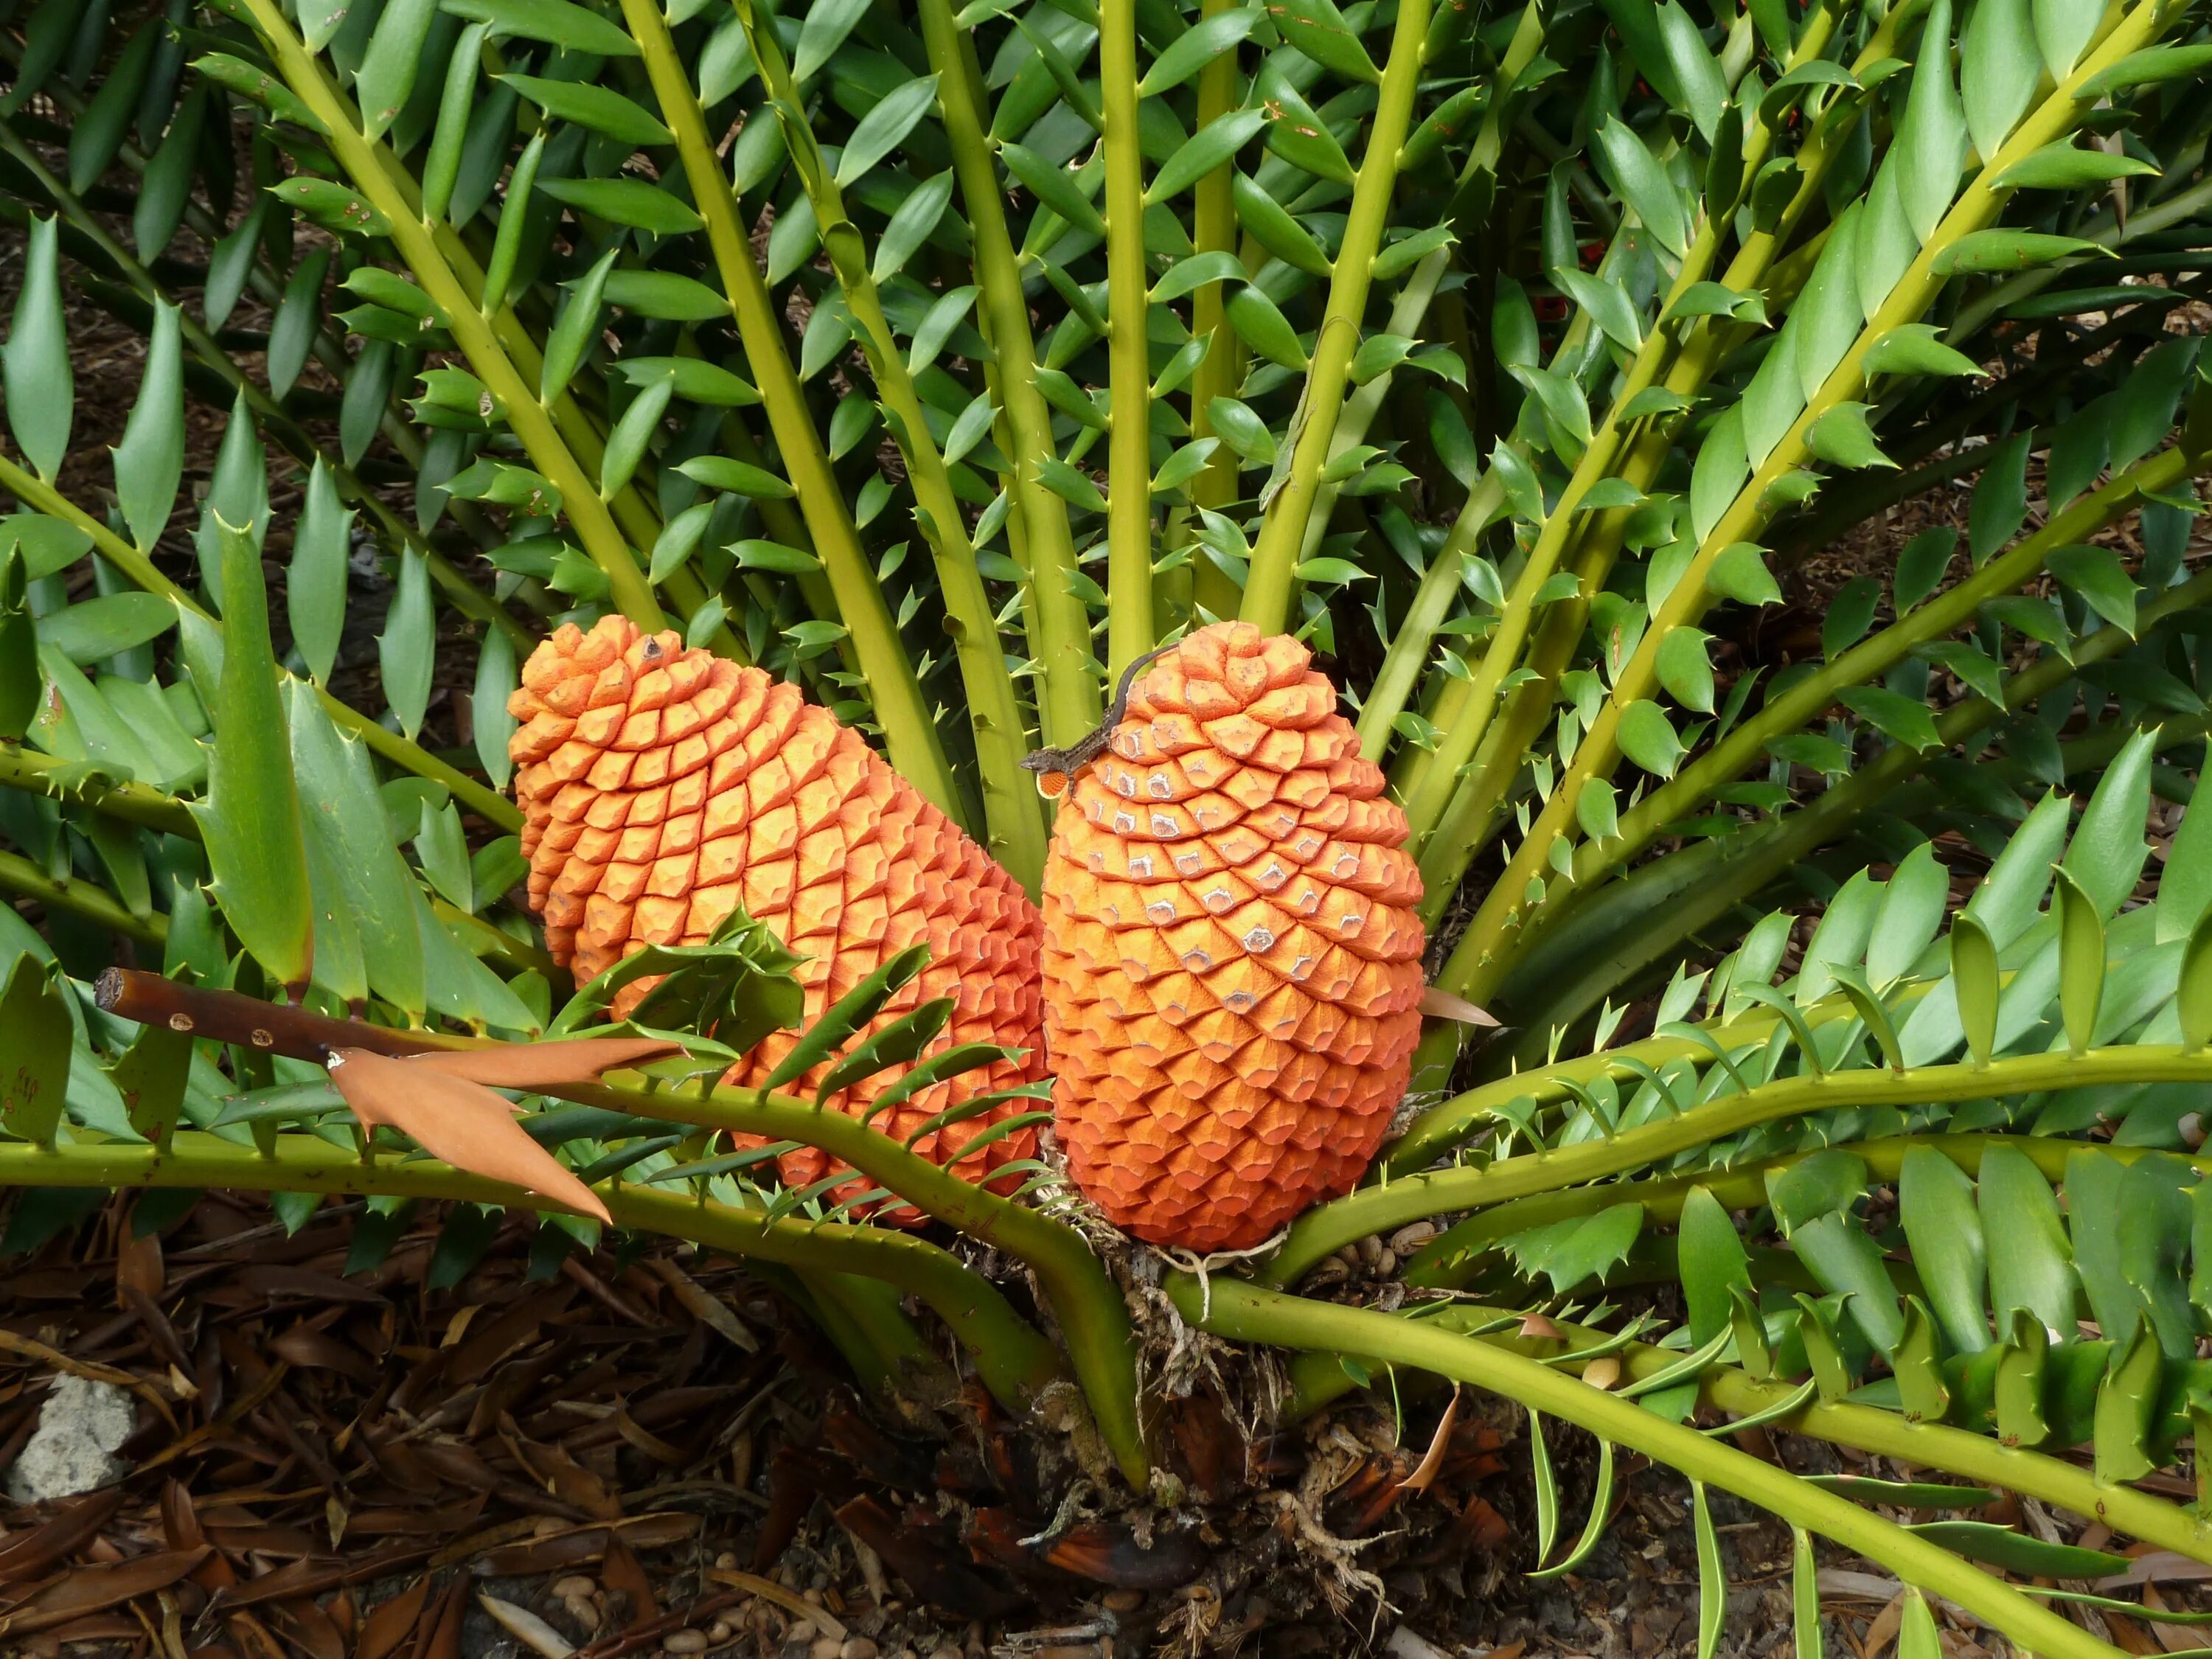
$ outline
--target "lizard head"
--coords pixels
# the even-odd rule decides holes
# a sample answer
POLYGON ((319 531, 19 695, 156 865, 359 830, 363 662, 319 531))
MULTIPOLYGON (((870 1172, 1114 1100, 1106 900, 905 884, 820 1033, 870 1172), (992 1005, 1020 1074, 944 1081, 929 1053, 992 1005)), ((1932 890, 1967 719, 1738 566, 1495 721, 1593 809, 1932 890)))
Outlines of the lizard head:
POLYGON ((1037 791, 1044 799, 1056 800, 1066 794, 1072 786, 1073 763, 1068 750, 1048 748, 1034 751, 1024 757, 1018 764, 1035 774, 1037 791))

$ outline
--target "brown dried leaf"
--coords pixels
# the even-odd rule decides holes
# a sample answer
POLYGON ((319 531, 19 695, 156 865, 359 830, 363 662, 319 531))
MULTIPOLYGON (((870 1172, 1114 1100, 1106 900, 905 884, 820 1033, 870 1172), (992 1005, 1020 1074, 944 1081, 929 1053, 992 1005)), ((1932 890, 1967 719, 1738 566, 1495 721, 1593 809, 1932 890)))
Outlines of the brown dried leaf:
POLYGON ((599 1577, 609 1591, 619 1593, 626 1599, 628 1610, 624 1622, 627 1629, 635 1631, 654 1620, 659 1613, 652 1583, 633 1550, 617 1534, 610 1537, 604 1556, 599 1577))
POLYGON ((1900 1632, 1905 1606, 1905 1596, 1901 1589, 1879 1613, 1870 1625, 1862 1644, 1862 1651, 1865 1659, 1877 1659, 1887 1650, 1900 1632))
POLYGON ((434 1623, 416 1647, 416 1659, 463 1659, 462 1638, 468 1585, 465 1577, 456 1577, 452 1583, 436 1613, 434 1623))
POLYGON ((471 1565, 478 1577, 526 1577, 602 1559, 611 1537, 617 1532, 635 1548, 659 1548, 686 1540, 700 1530, 700 1517, 672 1512, 659 1512, 614 1522, 592 1522, 568 1530, 543 1534, 526 1542, 501 1546, 483 1552, 471 1565))
POLYGON ((633 1066, 684 1052, 679 1043, 659 1039, 594 1037, 540 1042, 505 1043, 489 1047, 430 1052, 398 1062, 412 1068, 433 1070, 458 1079, 495 1088, 532 1090, 592 1079, 605 1071, 633 1066))
POLYGON ((345 1659, 345 1641, 330 1615, 310 1599, 301 1598, 272 1606, 270 1610, 270 1619, 295 1646, 313 1659, 345 1659))
POLYGON ((127 1237, 118 1249, 115 1272, 118 1291, 126 1287, 137 1289, 151 1298, 160 1298, 167 1280, 160 1235, 150 1232, 142 1237, 127 1237))
POLYGON ((367 1583, 422 1560, 430 1553, 428 1547, 399 1547, 336 1560, 308 1559, 297 1560, 221 1592, 210 1603, 211 1610, 224 1611, 300 1596, 314 1596, 341 1584, 367 1583))
POLYGON ((1433 1480, 1443 1462, 1457 1419, 1461 1391, 1455 1386, 1452 1396, 1422 1459, 1413 1470, 1400 1485, 1400 1491, 1416 1492, 1425 1492, 1433 1480))
POLYGON ((502 1417, 501 1433, 519 1462, 551 1488, 556 1497, 595 1517, 611 1520, 622 1517, 621 1502, 599 1479, 558 1446, 527 1441, 508 1419, 502 1417))
POLYGON ((366 1386, 374 1386, 380 1370, 354 1346, 325 1332, 297 1325, 270 1340, 269 1352, 295 1367, 333 1370, 366 1386))
POLYGON ((126 1495, 118 1488, 109 1488, 68 1503, 50 1519, 34 1528, 10 1534, 0 1547, 0 1583, 25 1582, 36 1577, 92 1537, 123 1504, 126 1495))
POLYGON ((371 1611, 363 1622, 361 1637, 356 1650, 355 1659, 390 1659, 416 1628, 431 1586, 429 1577, 417 1577, 411 1585, 371 1611))
POLYGON ((231 1282, 273 1300, 298 1298, 319 1302, 337 1301, 378 1308, 386 1305, 385 1297, 376 1291, 331 1274, 279 1263, 258 1263, 239 1269, 231 1282))
POLYGON ((204 1545, 196 1549, 158 1553, 118 1562, 77 1568, 45 1588, 5 1619, 5 1630, 11 1638, 62 1625, 81 1617, 168 1587, 191 1571, 209 1553, 204 1545))
POLYGON ((413 1060, 396 1060, 359 1048, 334 1050, 328 1065, 332 1084, 364 1125, 396 1127, 454 1168, 525 1188, 552 1205, 611 1222, 604 1202, 515 1123, 507 1103, 478 1084, 460 1079, 413 1060))
POLYGON ((44 1343, 0 1327, 0 1350, 44 1363, 54 1369, 88 1380, 106 1382, 138 1395, 154 1407, 173 1430, 178 1425, 168 1403, 151 1383, 133 1373, 97 1363, 76 1359, 44 1343))
POLYGON ((1430 987, 1424 992, 1419 1010, 1426 1017, 1444 1019, 1462 1024, 1486 1027, 1498 1027, 1501 1022, 1478 1006, 1435 987, 1430 987))
POLYGON ((656 1255, 647 1259, 645 1265, 667 1285, 680 1305, 745 1353, 759 1352, 760 1342, 726 1304, 696 1281, 673 1261, 656 1255))
POLYGON ((1114 1523, 1085 1521, 1069 1527, 1041 1552, 1044 1559, 1055 1567, 1111 1587, 1151 1590, 1168 1589, 1190 1582, 1204 1566, 1203 1548, 1188 1534, 1158 1537, 1149 1547, 1139 1543, 1131 1528, 1114 1523))
POLYGON ((638 1425, 627 1410, 617 1405, 612 1420, 622 1438, 637 1450, 669 1468, 680 1468, 690 1460, 684 1451, 638 1425))
POLYGON ((173 1478, 166 1483, 159 1504, 167 1540, 173 1551, 198 1547, 208 1541, 188 1488, 173 1478))

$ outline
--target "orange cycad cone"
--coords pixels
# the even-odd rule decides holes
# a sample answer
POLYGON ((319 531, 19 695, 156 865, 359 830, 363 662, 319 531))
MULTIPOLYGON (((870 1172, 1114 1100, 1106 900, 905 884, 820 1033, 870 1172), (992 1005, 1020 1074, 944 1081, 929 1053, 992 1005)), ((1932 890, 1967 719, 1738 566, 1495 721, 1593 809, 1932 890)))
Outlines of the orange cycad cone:
MULTIPOLYGON (((951 1104, 1042 1077, 1037 912, 1013 878, 826 710, 805 702, 796 687, 609 616, 587 632, 565 625, 533 652, 509 708, 523 723, 512 741, 531 892, 553 956, 584 981, 647 944, 702 944, 738 905, 805 958, 798 969, 809 1021, 893 954, 918 943, 929 946, 929 965, 889 1001, 871 1031, 938 996, 957 1000, 946 1043, 988 1042, 1028 1049, 1025 1060, 999 1062, 921 1091, 878 1119, 876 1127, 902 1138, 951 1104)), ((1010 1103, 921 1139, 915 1150, 940 1161, 1026 1102, 1010 1103)), ((796 1040, 779 1032, 729 1073, 732 1084, 762 1084, 796 1040)), ((963 1162, 963 1176, 1031 1154, 1035 1134, 1023 1130, 963 1162)), ((781 1158, 781 1176, 793 1187, 814 1182, 838 1168, 823 1153, 805 1147, 781 1158)), ((830 1096, 832 1108, 857 1115, 896 1078, 893 1072, 830 1096)), ((626 988, 614 1012, 633 1007, 649 981, 626 988)), ((824 1067, 787 1086, 809 1095, 824 1067)))
POLYGON ((1422 893, 1402 811, 1382 798, 1383 782, 1304 646, 1239 623, 1206 627, 1156 660, 1136 684, 1106 751, 1079 776, 1060 810, 1044 878, 1046 1029, 1054 1072, 1054 1121, 1076 1182, 1117 1225, 1145 1240, 1212 1252, 1256 1246, 1311 1204, 1350 1189, 1368 1166, 1404 1091, 1421 1018, 1423 929, 1414 908, 1422 893))

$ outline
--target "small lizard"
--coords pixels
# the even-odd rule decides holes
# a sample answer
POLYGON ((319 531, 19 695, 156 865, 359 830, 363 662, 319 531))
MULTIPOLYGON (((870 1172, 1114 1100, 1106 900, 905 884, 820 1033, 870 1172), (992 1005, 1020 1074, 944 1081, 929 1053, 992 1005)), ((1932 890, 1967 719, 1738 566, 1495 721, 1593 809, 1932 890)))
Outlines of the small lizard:
POLYGON ((1036 774, 1038 793, 1047 799, 1058 799, 1072 788, 1074 775, 1103 751, 1115 727, 1124 717, 1130 692, 1137 676, 1147 665, 1175 647, 1166 644, 1130 661, 1121 675, 1113 702, 1098 726, 1073 744, 1063 748, 1044 748, 1030 753, 1018 764, 1036 774))

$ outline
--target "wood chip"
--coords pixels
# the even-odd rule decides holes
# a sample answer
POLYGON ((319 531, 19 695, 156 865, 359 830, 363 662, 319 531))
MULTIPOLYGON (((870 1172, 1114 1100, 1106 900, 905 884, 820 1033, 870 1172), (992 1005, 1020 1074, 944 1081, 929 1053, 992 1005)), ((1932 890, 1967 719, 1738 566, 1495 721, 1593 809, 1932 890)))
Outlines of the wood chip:
POLYGON ((477 1598, 480 1606, 505 1632, 545 1659, 568 1659, 577 1650, 544 1620, 528 1609, 481 1591, 477 1598))
POLYGON ((760 1352, 760 1342, 725 1303, 702 1286, 673 1261, 659 1256, 648 1257, 644 1265, 667 1285, 681 1306, 741 1350, 748 1354, 760 1352))

